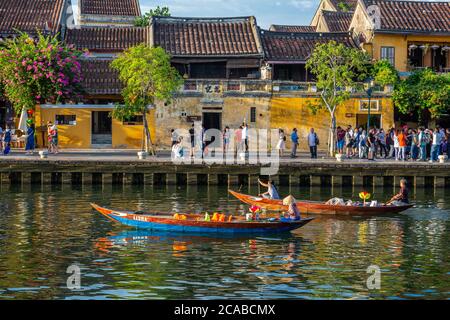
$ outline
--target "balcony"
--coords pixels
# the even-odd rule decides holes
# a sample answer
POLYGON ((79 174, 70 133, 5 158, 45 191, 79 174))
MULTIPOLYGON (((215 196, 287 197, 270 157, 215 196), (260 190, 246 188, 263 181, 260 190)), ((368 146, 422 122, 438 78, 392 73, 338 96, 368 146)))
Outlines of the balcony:
MULTIPOLYGON (((246 95, 283 95, 316 96, 319 94, 315 83, 313 82, 276 81, 266 80, 251 80, 247 79, 235 80, 219 79, 215 80, 207 79, 187 79, 178 93, 182 96, 223 96, 246 95)), ((366 95, 362 84, 354 88, 350 87, 340 89, 350 92, 353 95, 366 95)), ((388 87, 375 86, 373 89, 374 93, 379 95, 388 94, 393 90, 388 87)))

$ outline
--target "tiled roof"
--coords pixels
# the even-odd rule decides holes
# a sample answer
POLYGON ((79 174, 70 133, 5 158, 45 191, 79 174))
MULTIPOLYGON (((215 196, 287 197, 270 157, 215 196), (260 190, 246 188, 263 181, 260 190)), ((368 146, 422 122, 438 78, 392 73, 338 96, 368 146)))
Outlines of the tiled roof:
POLYGON ((431 32, 450 33, 450 2, 407 1, 379 0, 364 0, 366 6, 375 5, 379 6, 381 13, 381 26, 378 30, 382 31, 401 32, 431 32))
POLYGON ((354 11, 356 7, 358 0, 331 0, 331 2, 336 9, 336 10, 345 12, 346 11, 354 11), (348 9, 346 10, 342 10, 341 7, 342 6, 348 9), (343 5, 340 5, 341 4, 343 5))
POLYGON ((348 31, 354 14, 354 12, 345 12, 327 11, 323 10, 322 12, 323 18, 325 21, 329 29, 329 32, 344 32, 348 31))
POLYGON ((87 94, 94 95, 116 95, 121 93, 122 85, 118 77, 118 73, 110 67, 111 60, 88 59, 82 61, 81 66, 83 77, 83 87, 86 91, 87 94))
POLYGON ((314 26, 310 26, 290 25, 271 25, 270 30, 270 31, 285 32, 314 32, 316 31, 316 27, 314 26))
POLYGON ((119 52, 127 49, 132 46, 147 42, 148 36, 147 28, 127 27, 108 28, 106 27, 84 27, 80 29, 71 29, 67 31, 66 41, 71 44, 74 44, 79 50, 87 49, 92 52, 119 52))
POLYGON ((65 0, 0 0, 0 34, 14 34, 16 29, 17 30, 30 33, 34 33, 36 30, 47 31, 54 33, 58 33, 65 0))
POLYGON ((326 43, 333 40, 339 43, 343 43, 350 47, 358 47, 349 33, 287 33, 268 31, 262 30, 261 35, 265 55, 265 59, 270 62, 271 61, 300 62, 306 61, 309 57, 318 43, 326 43))
POLYGON ((81 14, 100 15, 125 16, 140 16, 141 12, 139 4, 139 0, 79 0, 80 12, 81 14))
POLYGON ((258 45, 256 21, 253 17, 235 18, 184 18, 162 17, 154 17, 152 20, 151 30, 151 35, 154 45, 160 46, 174 56, 184 57, 189 56, 205 56, 209 57, 226 56, 237 56, 262 55, 258 45))

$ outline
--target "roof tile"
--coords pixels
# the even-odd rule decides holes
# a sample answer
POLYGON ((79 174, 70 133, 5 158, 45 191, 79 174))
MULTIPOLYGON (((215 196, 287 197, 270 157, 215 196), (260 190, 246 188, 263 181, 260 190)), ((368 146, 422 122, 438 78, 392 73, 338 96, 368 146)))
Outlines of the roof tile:
POLYGON ((0 34, 14 34, 18 30, 24 32, 33 33, 37 30, 44 31, 48 31, 54 33, 58 32, 64 4, 65 0, 35 0, 31 1, 27 0, 0 0, 0 34))
POLYGON ((323 17, 326 22, 329 29, 329 32, 344 32, 348 31, 354 14, 354 12, 350 12, 328 11, 323 10, 322 13, 323 17))
POLYGON ((355 42, 348 32, 335 33, 290 33, 276 32, 263 30, 261 33, 262 42, 266 60, 271 61, 288 61, 292 62, 297 61, 306 61, 309 57, 318 43, 326 43, 333 40, 339 43, 343 43, 350 47, 357 47, 355 42))
POLYGON ((270 27, 270 31, 285 32, 314 32, 316 31, 316 27, 314 26, 310 26, 290 25, 273 25, 270 27))
POLYGON ((141 12, 139 4, 139 0, 79 0, 80 12, 81 14, 102 15, 125 16, 140 16, 141 12))
POLYGON ((71 44, 74 44, 78 49, 82 50, 87 49, 92 52, 120 52, 136 45, 147 42, 148 36, 147 28, 129 27, 119 27, 115 28, 99 27, 84 27, 80 29, 69 29, 66 36, 66 41, 71 44))
POLYGON ((154 44, 162 47, 167 51, 174 56, 236 56, 263 55, 258 48, 258 44, 256 24, 251 21, 255 18, 250 17, 240 18, 190 18, 154 17, 152 23, 152 28, 154 44))

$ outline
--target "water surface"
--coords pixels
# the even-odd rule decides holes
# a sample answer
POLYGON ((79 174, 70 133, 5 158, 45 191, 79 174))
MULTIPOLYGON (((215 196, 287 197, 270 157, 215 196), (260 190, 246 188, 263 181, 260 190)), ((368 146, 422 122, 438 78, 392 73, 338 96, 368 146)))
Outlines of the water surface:
MULTIPOLYGON (((404 214, 367 218, 320 218, 294 233, 282 235, 223 237, 176 235, 138 231, 117 226, 90 209, 89 203, 93 202, 119 209, 146 210, 165 212, 208 212, 245 213, 249 208, 227 195, 226 188, 214 187, 163 188, 139 187, 120 188, 48 187, 2 188, 0 206, 0 299, 297 299, 450 299, 450 239, 449 235, 450 191, 420 190, 412 197, 417 206, 404 214), (81 268, 81 290, 72 291, 67 288, 67 267, 77 263, 81 268), (367 269, 371 264, 381 268, 381 290, 369 290, 366 285, 367 269)), ((360 190, 342 189, 298 189, 280 188, 283 194, 291 193, 302 199, 326 200, 335 195, 355 199, 360 190)), ((381 201, 387 200, 394 190, 383 190, 374 196, 381 201)), ((256 194, 258 189, 242 191, 256 194)))

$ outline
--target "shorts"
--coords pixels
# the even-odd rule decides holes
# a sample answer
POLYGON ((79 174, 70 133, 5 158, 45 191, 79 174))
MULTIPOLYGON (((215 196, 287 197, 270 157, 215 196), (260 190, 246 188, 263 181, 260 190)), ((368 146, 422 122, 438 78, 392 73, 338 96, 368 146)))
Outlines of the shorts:
POLYGON ((344 147, 345 141, 343 140, 341 140, 337 142, 337 148, 339 149, 343 149, 344 147))

